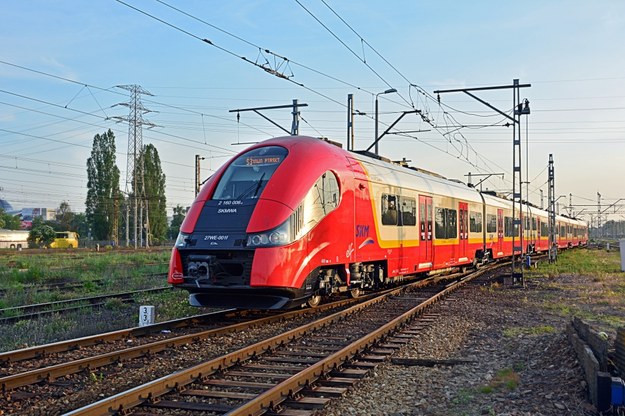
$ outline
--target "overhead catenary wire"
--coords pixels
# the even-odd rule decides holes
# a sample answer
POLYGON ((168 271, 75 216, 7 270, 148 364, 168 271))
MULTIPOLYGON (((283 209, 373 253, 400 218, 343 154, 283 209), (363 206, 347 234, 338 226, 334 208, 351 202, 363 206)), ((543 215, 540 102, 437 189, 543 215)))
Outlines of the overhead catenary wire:
MULTIPOLYGON (((121 0, 114 0, 138 12, 187 35, 230 55, 239 58, 245 62, 257 67, 270 74, 290 82, 312 93, 320 96, 342 107, 346 108, 346 104, 301 83, 294 80, 273 68, 258 63, 244 56, 239 55, 228 49, 220 46, 208 39, 196 35, 182 28, 164 20, 143 10, 129 4, 121 0)), ((286 62, 287 58, 282 57, 286 62)), ((273 54, 277 57, 280 56, 273 54)))

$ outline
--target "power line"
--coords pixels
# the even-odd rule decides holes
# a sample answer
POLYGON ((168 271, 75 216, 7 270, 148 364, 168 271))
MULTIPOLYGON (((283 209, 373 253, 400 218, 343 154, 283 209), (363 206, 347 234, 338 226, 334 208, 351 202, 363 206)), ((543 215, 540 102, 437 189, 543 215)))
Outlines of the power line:
MULTIPOLYGON (((294 81, 291 76, 288 76, 281 72, 279 66, 271 67, 268 62, 261 64, 244 56, 240 56, 224 47, 218 45, 208 39, 200 37, 182 28, 127 3, 121 0, 116 0, 117 2, 126 6, 167 26, 183 33, 232 56, 236 57, 254 66, 259 68, 268 73, 277 77, 288 81, 296 85, 337 104, 342 107, 346 107, 345 104, 314 89, 309 87, 302 83, 294 81)), ((277 58, 282 58, 282 64, 287 64, 290 62, 287 58, 271 53, 277 58)))
POLYGON ((303 68, 330 79, 350 87, 367 92, 366 90, 353 84, 335 77, 328 74, 305 65, 289 59, 283 56, 281 56, 271 51, 243 38, 206 21, 195 16, 169 4, 161 0, 156 0, 157 2, 166 6, 188 17, 206 25, 253 47, 261 51, 274 56, 278 59, 303 68))

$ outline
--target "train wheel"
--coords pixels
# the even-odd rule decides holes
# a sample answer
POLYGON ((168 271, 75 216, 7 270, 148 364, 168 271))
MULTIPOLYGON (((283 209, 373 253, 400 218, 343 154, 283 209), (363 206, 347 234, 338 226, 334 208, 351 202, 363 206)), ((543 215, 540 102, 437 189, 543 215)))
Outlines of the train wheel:
POLYGON ((360 288, 355 288, 350 290, 350 296, 353 298, 357 298, 361 296, 363 292, 362 291, 360 288))
POLYGON ((306 303, 309 307, 314 308, 318 307, 321 302, 321 296, 319 295, 313 295, 308 299, 307 303, 306 303))

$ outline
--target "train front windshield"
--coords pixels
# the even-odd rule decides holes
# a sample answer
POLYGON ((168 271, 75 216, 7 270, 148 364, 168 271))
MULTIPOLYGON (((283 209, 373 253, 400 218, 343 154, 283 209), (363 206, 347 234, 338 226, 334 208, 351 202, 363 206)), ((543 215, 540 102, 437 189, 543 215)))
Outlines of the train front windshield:
POLYGON ((279 146, 268 146, 255 149, 245 153, 233 161, 224 173, 217 187, 213 196, 213 200, 234 200, 257 199, 261 194, 265 186, 277 168, 287 155, 288 151, 284 148, 279 146))

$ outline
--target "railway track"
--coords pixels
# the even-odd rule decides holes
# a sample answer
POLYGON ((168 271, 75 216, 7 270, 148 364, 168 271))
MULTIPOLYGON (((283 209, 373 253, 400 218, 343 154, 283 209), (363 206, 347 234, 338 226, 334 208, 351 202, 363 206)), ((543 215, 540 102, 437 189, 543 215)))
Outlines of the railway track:
MULTIPOLYGON (((99 279, 93 279, 86 281, 74 281, 70 279, 67 281, 46 283, 44 284, 23 286, 18 290, 25 291, 31 291, 36 293, 40 292, 55 291, 71 291, 84 288, 90 286, 94 286, 97 288, 104 286, 109 280, 101 278, 99 279)), ((166 273, 154 273, 145 276, 150 279, 159 279, 165 282, 167 277, 166 273)), ((4 297, 9 289, 4 288, 0 288, 0 298, 4 297)))
MULTIPOLYGON (((419 282, 419 292, 410 292, 399 288, 369 299, 348 300, 341 306, 329 304, 314 310, 299 310, 273 316, 260 317, 251 315, 232 317, 243 321, 228 325, 224 314, 216 319, 224 324, 193 334, 177 334, 173 337, 123 349, 125 356, 117 349, 90 359, 69 360, 60 355, 56 364, 6 376, 0 379, 5 397, 13 401, 37 394, 37 387, 31 383, 59 386, 82 384, 75 378, 66 378, 63 373, 79 373, 84 377, 90 373, 97 373, 99 366, 116 367, 129 365, 133 372, 139 372, 142 364, 133 364, 137 356, 157 357, 160 353, 172 354, 178 344, 188 349, 193 341, 203 353, 214 348, 217 352, 203 363, 178 372, 174 378, 165 377, 111 397, 112 403, 88 406, 74 414, 111 414, 101 409, 142 405, 142 411, 149 407, 185 406, 232 410, 242 406, 254 397, 259 397, 262 408, 266 410, 266 400, 276 403, 283 402, 282 406, 315 408, 326 402, 313 396, 339 394, 368 368, 372 368, 396 348, 409 340, 410 330, 391 339, 389 334, 398 326, 405 326, 416 315, 423 315, 423 309, 457 288, 455 284, 447 288, 442 282, 435 288, 422 288, 432 280, 419 282), (286 396, 278 402, 270 391, 283 391, 285 381, 292 383, 295 376, 300 387, 294 390, 308 394, 291 404, 294 395, 286 396), (268 329, 258 342, 247 345, 242 341, 251 327, 262 328, 274 325, 279 328, 268 329), (223 344, 220 333, 231 333, 237 343, 228 352, 216 346, 223 344), (325 369, 344 364, 343 370, 325 375, 325 369), (184 404, 189 397, 204 404, 184 404), (138 397, 153 397, 154 401, 137 400, 138 397), (307 383, 315 388, 313 392, 303 386, 307 383), (214 392, 198 393, 194 391, 208 389, 214 392), (167 392, 177 385, 178 392, 167 392), (60 370, 63 365, 71 371, 60 370)), ((71 346, 71 342, 41 350, 22 350, 22 356, 4 354, 0 356, 5 368, 18 361, 27 361, 34 357, 52 357, 55 349, 85 351, 96 341, 90 338, 84 345, 71 346)), ((66 411, 70 407, 49 409, 52 413, 66 411)), ((103 368, 104 379, 108 381, 109 371, 103 368)), ((115 335, 123 340, 127 335, 120 334, 115 335)), ((291 390, 295 384, 287 384, 291 390)))
POLYGON ((287 312, 226 310, 140 327, 133 328, 40 346, 0 353, 0 364, 4 365, 0 373, 0 387, 4 392, 43 381, 50 381, 87 369, 94 370, 100 367, 143 356, 159 353, 165 349, 187 344, 200 340, 285 320, 300 316, 316 315, 354 304, 360 300, 348 299, 330 303, 315 309, 304 309, 287 312), (87 353, 86 347, 96 347, 87 353))
POLYGON ((439 283, 417 292, 399 289, 351 307, 347 309, 198 365, 169 375, 68 413, 67 415, 104 414, 134 408, 142 414, 156 408, 177 411, 202 411, 233 415, 282 414, 286 411, 302 415, 324 407, 334 396, 341 395, 358 380, 408 342, 421 327, 434 318, 425 314, 426 309, 462 286, 466 280, 461 280, 450 284, 439 283))
POLYGON ((135 295, 164 292, 172 290, 171 286, 162 287, 124 292, 88 297, 84 297, 58 301, 28 305, 19 306, 0 309, 0 325, 13 323, 22 320, 39 318, 39 317, 56 313, 62 313, 82 309, 87 307, 91 308, 94 307, 103 306, 107 300, 114 298, 119 299, 125 302, 132 302, 135 295))

